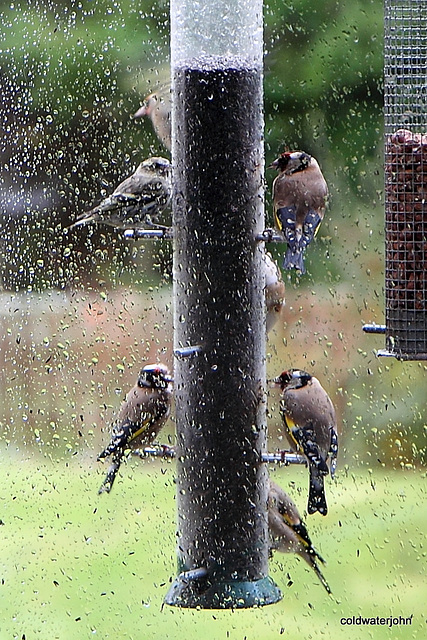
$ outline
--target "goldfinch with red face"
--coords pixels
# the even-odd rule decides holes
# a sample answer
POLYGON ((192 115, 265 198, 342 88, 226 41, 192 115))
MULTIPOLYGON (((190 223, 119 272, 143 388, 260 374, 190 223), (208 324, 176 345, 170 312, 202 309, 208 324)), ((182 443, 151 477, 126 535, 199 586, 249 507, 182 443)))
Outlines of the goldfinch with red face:
POLYGON ((293 369, 284 372, 274 380, 275 384, 281 388, 282 394, 280 408, 286 436, 293 450, 304 454, 308 461, 310 481, 307 512, 311 515, 317 511, 324 515, 328 514, 324 488, 324 477, 330 472, 332 479, 335 473, 338 448, 337 421, 334 407, 328 395, 321 385, 317 378, 304 371, 293 369), (330 471, 326 463, 330 458, 330 471))
POLYGON ((285 269, 295 268, 303 274, 306 270, 303 257, 306 249, 316 234, 324 216, 328 194, 328 187, 316 159, 303 151, 285 151, 268 167, 279 170, 279 174, 273 182, 273 200, 275 224, 279 231, 283 233, 288 246, 284 259, 283 265, 285 269))
POLYGON ((282 488, 274 482, 270 480, 270 484, 268 498, 268 523, 270 539, 270 550, 275 550, 285 553, 295 553, 301 556, 315 572, 328 594, 331 594, 331 590, 319 567, 318 562, 325 564, 323 559, 314 548, 312 544, 305 525, 302 521, 297 508, 294 502, 282 488))
POLYGON ((117 419, 113 426, 110 443, 98 456, 98 461, 112 455, 112 461, 99 493, 110 492, 126 450, 142 447, 151 444, 169 417, 171 405, 172 391, 171 385, 172 379, 166 366, 162 364, 151 364, 145 366, 140 372, 135 386, 130 390, 121 406, 117 419))
POLYGON ((168 204, 171 197, 171 165, 167 159, 160 157, 153 157, 143 161, 132 175, 125 179, 110 196, 106 197, 100 204, 91 210, 80 215, 76 221, 69 228, 92 222, 105 224, 122 229, 140 228, 144 223, 150 225, 157 226, 154 221, 168 204))

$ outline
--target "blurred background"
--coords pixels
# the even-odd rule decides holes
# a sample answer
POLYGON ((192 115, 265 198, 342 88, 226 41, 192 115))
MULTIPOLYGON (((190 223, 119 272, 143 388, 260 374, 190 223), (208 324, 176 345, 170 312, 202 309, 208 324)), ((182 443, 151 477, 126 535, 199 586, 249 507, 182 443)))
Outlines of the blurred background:
MULTIPOLYGON (((96 491, 103 473, 96 461, 121 401, 144 363, 160 360, 173 367, 171 291, 172 254, 171 243, 127 240, 112 228, 89 225, 64 232, 78 214, 92 207, 150 154, 170 156, 155 135, 150 120, 131 118, 148 94, 165 88, 169 79, 169 3, 144 0, 41 0, 30 2, 0 2, 1 95, 0 180, 0 424, 5 516, 0 512, 1 524, 10 525, 17 517, 8 486, 23 499, 22 512, 38 504, 42 491, 53 501, 58 483, 63 486, 61 519, 87 492, 88 514, 97 507, 96 491), (34 503, 28 488, 38 486, 33 474, 46 478, 34 503)), ((384 337, 363 335, 363 323, 384 323, 383 115, 382 110, 383 0, 269 1, 265 2, 265 154, 267 166, 285 147, 302 149, 316 156, 330 187, 330 205, 315 242, 308 248, 305 277, 286 274, 286 307, 268 342, 267 371, 270 378, 290 366, 306 369, 318 377, 336 405, 340 428, 339 487, 332 490, 339 509, 359 510, 347 505, 358 500, 364 505, 367 493, 380 482, 383 491, 402 496, 412 485, 411 512, 425 498, 420 489, 426 455, 425 364, 376 358, 375 350, 384 347, 384 337)), ((174 572, 173 464, 153 461, 128 464, 111 497, 105 495, 102 510, 107 520, 97 522, 102 539, 114 525, 112 513, 122 511, 127 501, 140 499, 134 484, 140 482, 158 530, 169 526, 170 536, 166 556, 160 555, 159 573, 166 582, 174 572), (164 504, 160 507, 153 477, 161 477, 164 504)), ((337 546, 341 549, 338 565, 343 563, 345 545, 340 532, 342 511, 336 520, 312 524, 318 538, 326 532, 321 551, 333 562, 337 546)), ((283 448, 276 391, 269 396, 269 449, 283 448)), ((300 468, 276 472, 295 489, 294 498, 306 490, 306 477, 300 468)), ((15 638, 25 630, 18 604, 6 612, 15 638)), ((210 637, 251 637, 235 617, 226 629, 210 637)), ((272 226, 271 186, 275 173, 266 171, 266 226, 272 226)), ((362 526, 354 522, 356 540, 364 537, 360 530, 377 531, 368 512, 362 526)), ((392 497, 376 505, 387 522, 396 502, 392 497)), ((134 637, 130 628, 108 635, 108 616, 101 638, 134 637)), ((138 520, 123 516, 140 534, 141 505, 131 507, 138 520)), ((173 443, 173 417, 161 438, 173 443)), ((18 539, 31 539, 37 515, 18 539)), ((155 577, 158 603, 168 587, 155 577)), ((281 265, 282 246, 270 245, 269 249, 281 265)), ((25 624, 43 635, 36 615, 25 624)), ((16 539, 16 532, 5 527, 5 545, 16 539)), ((398 527, 397 547, 403 543, 404 516, 398 527)), ((59 517, 59 507, 52 504, 47 519, 59 517)), ((414 546, 419 554, 421 530, 416 529, 414 546)), ((369 590, 360 585, 359 596, 370 601, 369 590)), ((84 636, 93 633, 88 612, 84 636)), ((4 575, 14 575, 10 564, 3 564, 4 575)), ((26 590, 21 585, 15 593, 17 603, 26 590)), ((282 622, 277 623, 270 637, 278 637, 282 622)), ((179 637, 171 631, 149 637, 179 637)), ((46 596, 52 613, 56 599, 46 596)), ((414 571, 418 576, 421 566, 414 560, 414 571)), ((366 574, 379 567, 368 563, 366 574)), ((67 630, 60 638, 77 637, 67 630)), ((287 583, 275 573, 282 589, 287 583)), ((354 597, 346 593, 347 606, 354 597)))
MULTIPOLYGON (((150 120, 131 118, 148 93, 164 89, 169 77, 168 4, 99 1, 75 2, 3 3, 1 92, 3 96, 1 150, 1 263, 2 351, 1 419, 10 440, 35 446, 35 428, 45 443, 66 437, 72 446, 99 446, 99 442, 87 441, 88 430, 105 422, 99 408, 114 401, 115 390, 132 382, 142 362, 159 357, 171 363, 171 243, 131 241, 109 227, 90 225, 67 232, 63 229, 114 188, 144 158, 154 154, 170 155, 155 136, 150 120)), ((371 464, 370 456, 392 466, 420 463, 424 458, 424 364, 377 360, 373 351, 384 346, 382 336, 364 336, 361 327, 366 322, 383 323, 383 224, 382 1, 325 2, 319 9, 302 0, 290 6, 268 1, 265 8, 265 150, 267 165, 286 147, 304 149, 318 158, 331 190, 330 206, 317 239, 307 252, 308 275, 298 280, 287 273, 287 307, 269 342, 271 376, 286 365, 304 367, 318 375, 336 402, 343 426, 343 454, 371 464)), ((266 225, 272 226, 271 185, 276 172, 266 171, 266 225)), ((282 247, 270 245, 269 249, 281 264, 282 247)))

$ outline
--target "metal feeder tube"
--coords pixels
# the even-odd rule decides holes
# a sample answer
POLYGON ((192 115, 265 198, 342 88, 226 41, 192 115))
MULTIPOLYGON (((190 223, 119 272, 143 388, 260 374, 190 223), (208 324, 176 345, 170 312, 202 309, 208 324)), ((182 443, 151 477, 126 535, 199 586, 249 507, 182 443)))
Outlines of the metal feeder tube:
POLYGON ((171 0, 172 117, 174 272, 174 381, 176 405, 177 447, 178 574, 165 599, 166 604, 184 607, 233 608, 257 606, 276 602, 282 595, 268 575, 267 469, 260 459, 266 445, 265 339, 264 280, 262 261, 264 247, 255 238, 263 231, 262 0, 198 2, 191 0, 171 0))

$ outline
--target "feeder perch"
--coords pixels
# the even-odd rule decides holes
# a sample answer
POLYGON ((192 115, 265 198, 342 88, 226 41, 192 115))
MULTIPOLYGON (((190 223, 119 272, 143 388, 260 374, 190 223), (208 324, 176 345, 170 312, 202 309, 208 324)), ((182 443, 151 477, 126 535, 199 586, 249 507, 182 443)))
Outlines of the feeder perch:
MULTIPOLYGON (((307 466, 307 458, 303 455, 284 450, 283 450, 272 453, 266 452, 261 454, 261 461, 267 463, 279 463, 287 466, 292 464, 303 465, 307 466)), ((156 446, 148 446, 141 449, 135 449, 132 451, 132 455, 142 458, 152 457, 163 458, 176 458, 176 449, 174 446, 166 445, 158 445, 156 446)))

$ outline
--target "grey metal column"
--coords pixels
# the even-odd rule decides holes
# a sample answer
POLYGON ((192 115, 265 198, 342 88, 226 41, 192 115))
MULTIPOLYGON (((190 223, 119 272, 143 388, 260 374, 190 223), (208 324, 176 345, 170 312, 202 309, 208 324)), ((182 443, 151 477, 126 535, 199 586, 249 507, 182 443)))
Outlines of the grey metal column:
POLYGON ((165 600, 167 604, 186 607, 247 607, 275 602, 282 596, 268 575, 268 545, 266 512, 267 490, 267 471, 260 458, 266 444, 265 385, 265 321, 262 258, 263 246, 254 239, 264 228, 263 195, 262 33, 262 0, 198 2, 194 0, 171 0, 171 33, 173 104, 174 225, 174 305, 175 387, 177 434, 178 575, 165 600))

